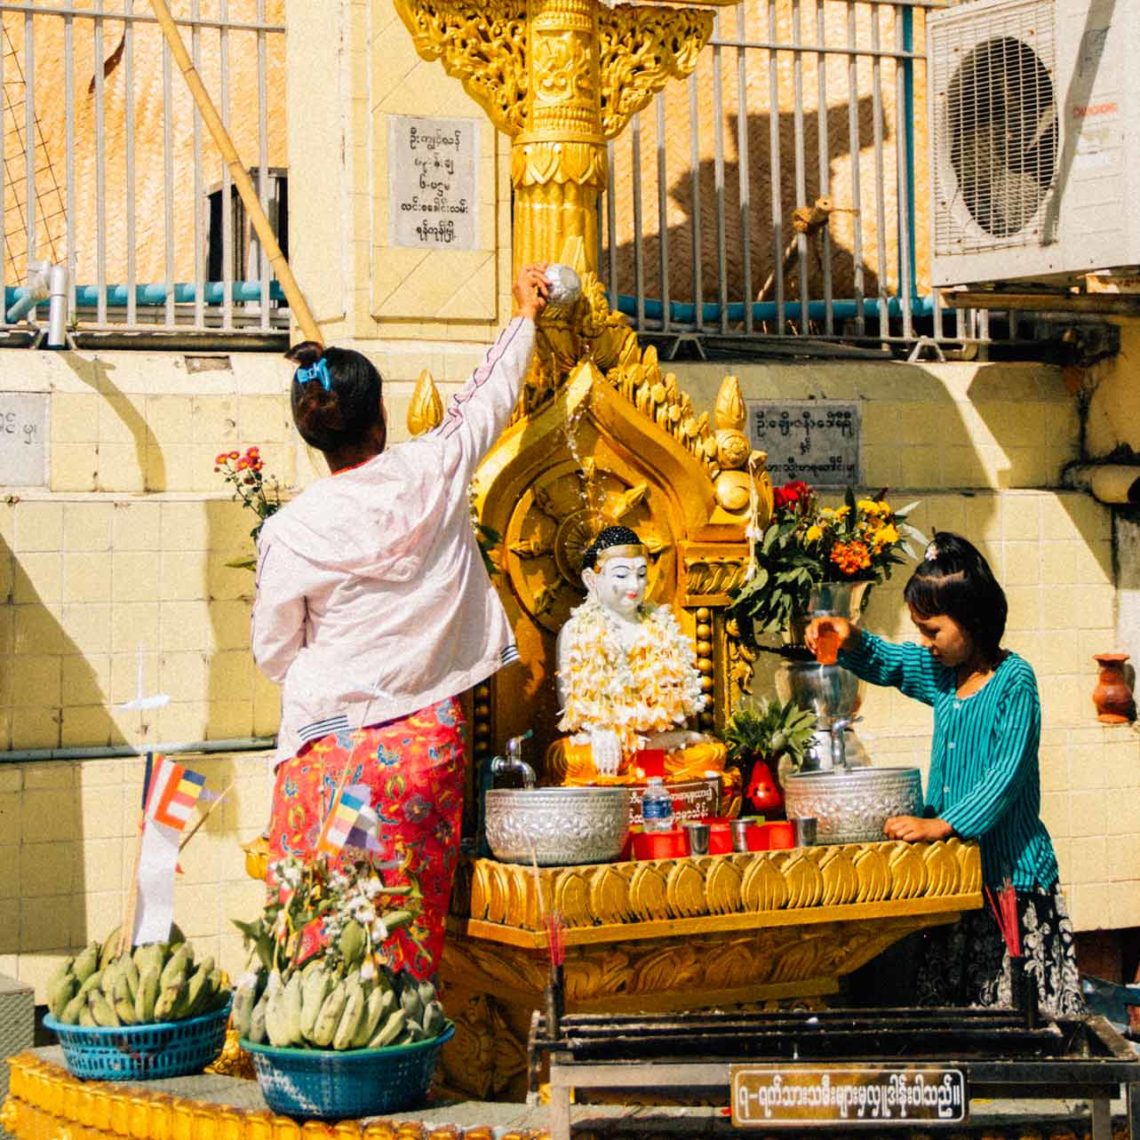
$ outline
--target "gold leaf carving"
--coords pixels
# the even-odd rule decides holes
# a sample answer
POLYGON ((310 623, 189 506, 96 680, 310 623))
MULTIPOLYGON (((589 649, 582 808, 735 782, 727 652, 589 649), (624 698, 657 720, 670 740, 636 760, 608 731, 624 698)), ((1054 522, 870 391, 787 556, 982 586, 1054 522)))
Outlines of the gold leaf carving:
POLYGON ((621 866, 607 865, 599 869, 593 876, 590 883, 590 895, 591 917, 603 923, 617 923, 627 921, 631 916, 629 879, 632 873, 627 864, 621 866))
POLYGON ((584 874, 578 869, 563 871, 556 881, 554 893, 554 905, 570 926, 590 925, 592 921, 590 906, 590 894, 589 885, 584 874))
POLYGON ((667 898, 670 914, 685 917, 704 913, 706 909, 704 877, 695 862, 687 859, 677 861, 669 873, 667 881, 667 898))
POLYGON ((483 860, 474 861, 471 885, 471 892, 470 915, 475 918, 480 919, 486 918, 491 890, 490 885, 490 877, 492 873, 492 864, 490 860, 483 860))
POLYGON ((623 5, 613 9, 602 9, 599 16, 602 127, 606 138, 614 138, 620 133, 632 115, 646 106, 652 97, 672 78, 684 78, 692 72, 700 52, 712 32, 713 18, 711 13, 688 9, 636 8, 623 5))
POLYGON ((788 908, 800 908, 818 905, 823 897, 823 879, 819 867, 815 862, 801 854, 796 854, 789 859, 783 869, 788 886, 788 908))
POLYGON ((773 862, 767 859, 756 859, 748 864, 744 873, 742 885, 742 901, 746 910, 754 912, 773 910, 782 908, 787 904, 789 895, 788 883, 773 862))
POLYGON ((659 865, 653 861, 638 865, 630 884, 630 906, 637 917, 648 920, 665 916, 667 909, 666 874, 662 871, 668 864, 659 865))
POLYGON ((816 975, 826 952, 826 947, 820 938, 814 934, 805 934, 802 940, 787 947, 776 958, 771 975, 772 981, 789 982, 810 978, 816 975))
POLYGON ((926 893, 932 896, 943 896, 957 893, 959 874, 958 863, 954 852, 944 846, 931 844, 922 853, 927 876, 926 893))
POLYGON ((706 882, 705 886, 709 913, 720 914, 734 913, 742 908, 742 875, 738 867, 729 860, 719 859, 710 859, 706 874, 706 882))
POLYGON ((504 922, 508 916, 509 892, 509 872, 505 871, 503 864, 493 865, 487 881, 488 890, 487 903, 487 920, 494 922, 504 922))
POLYGON ((723 379, 718 394, 714 410, 717 429, 741 432, 744 428, 746 420, 746 408, 738 376, 728 374, 723 379))
POLYGON ((444 411, 442 399, 430 371, 423 368, 418 378, 411 399, 406 418, 408 429, 411 435, 416 436, 431 430, 442 422, 444 411))
POLYGON ((886 898, 891 888, 891 875, 888 863, 878 846, 868 846, 858 850, 854 860, 858 881, 857 902, 870 902, 879 901, 886 898))
POLYGON ((685 588, 688 594, 695 596, 714 595, 727 593, 737 588, 743 583, 747 568, 746 555, 733 556, 685 558, 685 588))
POLYGON ((426 60, 440 59, 447 73, 459 79, 467 93, 484 109, 498 130, 513 136, 525 128, 528 84, 526 53, 526 0, 395 0, 395 7, 412 36, 416 51, 426 60))
POLYGON ((920 850, 912 844, 901 842, 895 844, 889 859, 892 881, 891 897, 897 899, 913 898, 923 893, 926 883, 926 870, 920 850))
POLYGON ((822 904, 833 905, 849 902, 857 895, 859 884, 858 875, 853 861, 846 848, 834 847, 825 850, 825 854, 819 865, 823 883, 822 904))

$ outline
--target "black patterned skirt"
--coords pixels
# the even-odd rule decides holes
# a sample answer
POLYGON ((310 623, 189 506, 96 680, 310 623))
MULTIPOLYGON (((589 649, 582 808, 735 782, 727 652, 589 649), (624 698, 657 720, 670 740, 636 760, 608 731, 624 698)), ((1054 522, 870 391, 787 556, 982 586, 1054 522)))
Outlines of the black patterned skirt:
MULTIPOLYGON (((916 957, 915 997, 920 1006, 1011 1006, 1011 978, 1010 959, 996 919, 988 906, 964 914, 956 924, 930 928, 914 938, 916 957)), ((1039 1009, 1046 1015, 1070 1015, 1086 1012, 1075 957, 1073 930, 1059 886, 1016 893, 1026 978, 1036 981, 1039 1009)))

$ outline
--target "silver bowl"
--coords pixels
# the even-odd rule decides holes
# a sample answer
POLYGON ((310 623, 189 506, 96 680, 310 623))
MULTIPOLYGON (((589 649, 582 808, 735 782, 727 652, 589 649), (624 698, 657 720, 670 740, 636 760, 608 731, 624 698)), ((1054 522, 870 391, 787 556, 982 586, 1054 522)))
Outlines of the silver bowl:
POLYGON ((572 788, 493 789, 486 793, 485 820, 486 837, 493 853, 499 861, 546 866, 573 865, 615 861, 623 850, 629 831, 629 789, 625 787, 572 788))
POLYGON ((839 665, 821 665, 814 661, 784 660, 778 667, 774 678, 778 696, 782 701, 795 700, 798 706, 808 710, 828 723, 834 718, 850 719, 857 714, 861 705, 865 684, 853 673, 839 665))
POLYGON ((923 805, 920 769, 911 767, 867 767, 849 771, 803 772, 788 776, 785 782, 785 806, 788 817, 807 817, 817 819, 817 843, 859 843, 885 839, 882 829, 886 818, 898 815, 920 815, 923 805))

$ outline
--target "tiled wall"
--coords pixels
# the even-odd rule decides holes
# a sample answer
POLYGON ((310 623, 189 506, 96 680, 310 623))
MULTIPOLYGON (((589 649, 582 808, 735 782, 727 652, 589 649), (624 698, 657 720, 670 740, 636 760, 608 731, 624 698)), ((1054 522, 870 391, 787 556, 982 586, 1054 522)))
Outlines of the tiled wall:
MULTIPOLYGON (((0 748, 28 749, 97 745, 136 739, 138 716, 115 708, 136 694, 139 645, 147 690, 169 692, 171 704, 153 715, 149 740, 228 738, 272 733, 278 694, 254 670, 247 651, 250 573, 225 564, 248 553, 251 516, 232 503, 213 468, 215 453, 258 442, 272 472, 303 486, 317 471, 288 424, 288 367, 272 356, 235 355, 203 372, 181 355, 0 353, 0 390, 50 392, 49 488, 9 491, 0 512, 0 673, 0 748)), ((739 370, 746 397, 853 398, 863 402, 865 485, 890 485, 893 501, 922 500, 913 520, 922 528, 958 529, 982 544, 1011 597, 1009 644, 1030 658, 1040 678, 1046 725, 1042 757, 1045 817, 1053 832, 1079 928, 1137 924, 1140 828, 1125 808, 1140 793, 1140 742, 1132 729, 1102 729, 1092 717, 1093 653, 1115 648, 1110 511, 1083 494, 1050 490, 1077 445, 1077 413, 1056 372, 1036 366, 837 364, 825 367, 755 365, 739 370)), ((135 832, 141 769, 134 760, 0 764, 0 970, 40 984, 61 952, 108 933, 116 922, 135 832)), ((217 792, 236 779, 236 790, 185 853, 178 892, 179 922, 233 973, 244 964, 230 918, 250 916, 259 904, 257 885, 245 880, 239 843, 260 833, 269 812, 265 754, 247 752, 193 758, 217 792)), ((387 377, 393 434, 400 435, 413 382, 425 366, 446 385, 461 381, 480 356, 479 343, 410 342, 387 344, 376 359, 387 377)), ((930 731, 926 710, 893 694, 874 692, 866 698, 861 732, 876 760, 925 764, 930 731)), ((866 624, 891 636, 908 635, 901 595, 906 569, 871 598, 866 624)), ((699 408, 710 408, 725 368, 708 365, 677 370, 699 408)))

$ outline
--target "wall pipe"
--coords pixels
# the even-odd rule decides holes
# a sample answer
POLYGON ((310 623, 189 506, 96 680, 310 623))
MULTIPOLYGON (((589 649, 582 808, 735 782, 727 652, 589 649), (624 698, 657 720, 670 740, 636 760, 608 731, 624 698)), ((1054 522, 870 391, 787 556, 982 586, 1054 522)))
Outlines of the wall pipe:
POLYGON ((1066 486, 1089 492, 1099 501, 1107 505, 1135 507, 1140 504, 1140 464, 1076 464, 1065 471, 1063 481, 1066 486))
POLYGON ((183 753, 197 753, 214 754, 228 752, 268 751, 276 746, 276 737, 245 737, 191 742, 157 743, 150 747, 141 749, 131 745, 94 746, 51 749, 25 749, 0 752, 0 764, 91 760, 136 757, 149 752, 168 754, 183 753))
POLYGON ((232 178, 263 248, 288 300, 290 308, 305 338, 324 345, 323 335, 282 252, 254 185, 186 49, 177 26, 165 0, 149 0, 175 61, 181 70, 204 122, 229 168, 232 178))

